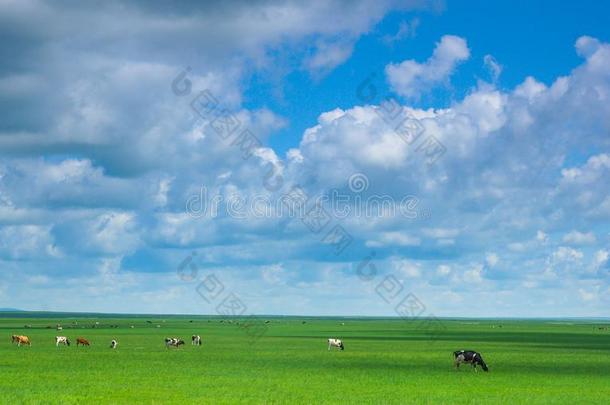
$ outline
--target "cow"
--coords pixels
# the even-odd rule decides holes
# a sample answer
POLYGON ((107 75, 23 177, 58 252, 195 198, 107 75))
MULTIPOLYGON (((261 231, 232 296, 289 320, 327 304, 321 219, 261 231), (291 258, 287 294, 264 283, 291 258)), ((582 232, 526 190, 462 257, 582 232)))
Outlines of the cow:
POLYGON ((202 346, 202 340, 200 336, 198 335, 192 335, 192 345, 202 346))
POLYGON ((31 342, 28 336, 20 335, 12 335, 12 343, 17 343, 17 346, 26 345, 31 346, 31 342))
POLYGON ((114 339, 112 339, 110 344, 110 348, 115 349, 116 349, 116 348, 118 344, 118 342, 114 339))
POLYGON ((344 345, 342 341, 343 340, 338 339, 330 338, 328 340, 328 350, 330 350, 332 345, 332 347, 336 347, 341 350, 344 350, 344 345))
POLYGON ((67 337, 63 336, 56 336, 56 347, 59 346, 60 343, 64 345, 70 346, 70 341, 67 337))
POLYGON ((475 371, 478 371, 476 367, 479 364, 485 372, 489 371, 487 366, 480 353, 474 351, 468 350, 460 350, 454 352, 455 364, 456 370, 459 369, 460 363, 468 363, 472 365, 475 371))
POLYGON ((78 337, 80 338, 77 338, 77 346, 79 346, 79 344, 85 346, 90 346, 90 342, 86 339, 82 337, 78 337))
POLYGON ((178 338, 165 338, 165 342, 166 348, 169 348, 170 346, 179 347, 180 345, 184 345, 185 343, 184 341, 178 338))

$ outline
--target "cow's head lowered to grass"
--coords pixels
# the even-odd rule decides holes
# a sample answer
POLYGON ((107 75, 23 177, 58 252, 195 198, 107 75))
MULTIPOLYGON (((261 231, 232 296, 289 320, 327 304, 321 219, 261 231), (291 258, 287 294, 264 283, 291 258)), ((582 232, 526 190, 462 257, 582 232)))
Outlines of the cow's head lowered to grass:
POLYGON ((476 366, 480 365, 483 370, 487 372, 489 370, 487 365, 483 359, 480 353, 474 351, 468 350, 460 350, 454 352, 455 364, 456 368, 460 368, 459 367, 461 363, 467 363, 471 364, 476 372, 476 366))

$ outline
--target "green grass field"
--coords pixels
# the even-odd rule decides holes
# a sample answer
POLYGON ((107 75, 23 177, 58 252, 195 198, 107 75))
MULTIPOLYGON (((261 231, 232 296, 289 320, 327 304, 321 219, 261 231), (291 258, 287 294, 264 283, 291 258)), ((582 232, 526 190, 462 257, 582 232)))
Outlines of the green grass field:
POLYGON ((72 315, 61 318, 0 318, 0 330, 4 336, 0 345, 0 400, 4 403, 75 403, 92 402, 117 403, 352 403, 607 403, 610 396, 610 331, 600 328, 601 323, 534 321, 443 321, 445 329, 434 339, 417 327, 418 323, 400 320, 352 319, 323 319, 271 318, 264 336, 253 343, 240 327, 217 318, 189 317, 85 318, 72 315), (474 372, 467 364, 457 371, 453 368, 452 352, 459 349, 473 349, 482 353, 490 368, 490 373, 474 372), (167 336, 183 337, 188 345, 178 349, 166 349, 162 339, 167 336), (9 341, 12 334, 26 334, 32 339, 32 347, 17 347, 9 341), (346 351, 327 351, 326 340, 329 336, 344 339, 346 351), (55 335, 66 335, 74 341, 71 347, 55 347, 55 335), (92 347, 75 347, 74 342, 79 335, 91 340, 92 347), (190 336, 195 333, 203 337, 203 347, 190 346, 190 336), (112 337, 120 342, 116 351, 108 348, 112 337), (54 330, 58 322, 64 327, 63 332, 54 330))

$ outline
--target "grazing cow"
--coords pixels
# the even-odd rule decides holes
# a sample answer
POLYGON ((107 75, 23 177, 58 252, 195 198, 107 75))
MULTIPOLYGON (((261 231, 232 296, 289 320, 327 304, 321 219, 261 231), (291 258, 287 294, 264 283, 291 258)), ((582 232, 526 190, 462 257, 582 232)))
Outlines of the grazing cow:
POLYGON ((476 366, 480 365, 482 369, 486 372, 488 371, 488 367, 484 361, 480 353, 474 351, 466 350, 454 351, 455 366, 458 370, 461 363, 470 363, 477 372, 476 366))
POLYGON ((192 335, 192 345, 196 345, 201 346, 202 344, 202 340, 200 336, 198 335, 192 335))
POLYGON ((79 344, 85 346, 90 346, 90 342, 87 339, 80 337, 78 338, 77 339, 77 346, 79 346, 79 344))
POLYGON ((59 346, 60 343, 64 345, 70 346, 70 342, 68 338, 64 336, 56 336, 56 347, 59 346))
POLYGON ((110 348, 115 349, 116 349, 116 348, 118 344, 118 342, 117 341, 113 339, 114 340, 111 340, 110 348))
POLYGON ((12 335, 12 343, 17 343, 17 346, 26 345, 31 346, 31 343, 29 337, 24 335, 12 335))
POLYGON ((165 342, 166 348, 169 348, 170 346, 179 347, 180 345, 184 345, 185 343, 184 341, 178 338, 165 338, 165 342))
POLYGON ((332 349, 330 348, 332 347, 330 346, 339 348, 340 350, 344 350, 344 346, 343 342, 339 339, 329 338, 328 341, 328 350, 332 349))

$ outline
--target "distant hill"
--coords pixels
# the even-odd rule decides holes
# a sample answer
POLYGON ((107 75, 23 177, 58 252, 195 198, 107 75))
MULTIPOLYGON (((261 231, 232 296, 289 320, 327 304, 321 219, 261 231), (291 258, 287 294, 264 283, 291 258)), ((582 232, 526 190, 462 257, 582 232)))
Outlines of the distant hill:
POLYGON ((24 312, 24 310, 13 308, 0 308, 0 312, 24 312))

